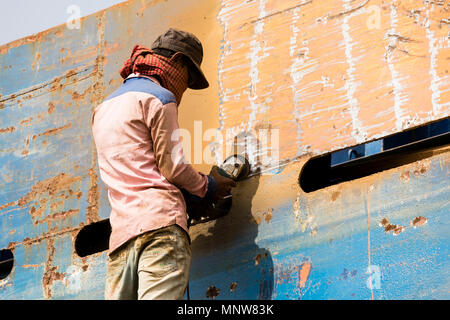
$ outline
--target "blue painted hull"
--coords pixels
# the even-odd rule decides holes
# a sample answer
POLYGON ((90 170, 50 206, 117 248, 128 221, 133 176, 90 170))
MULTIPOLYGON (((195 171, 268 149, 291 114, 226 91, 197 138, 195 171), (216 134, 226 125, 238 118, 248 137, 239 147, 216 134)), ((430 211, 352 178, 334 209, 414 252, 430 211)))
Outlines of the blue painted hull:
MULTIPOLYGON (((256 176, 242 182, 233 192, 233 207, 229 215, 218 220, 196 225, 191 228, 192 254, 190 296, 194 299, 449 299, 450 278, 449 269, 450 154, 448 146, 422 160, 363 178, 333 186, 310 193, 303 192, 297 183, 301 168, 312 155, 304 153, 292 159, 275 174, 256 176), (383 218, 398 228, 390 230, 383 223, 383 218)), ((10 249, 14 255, 14 266, 11 273, 0 281, 0 299, 103 299, 107 255, 105 251, 82 258, 75 252, 74 243, 79 231, 90 223, 108 218, 110 209, 106 189, 99 176, 95 148, 91 134, 91 110, 120 85, 118 71, 134 43, 146 39, 147 35, 141 30, 151 30, 152 36, 160 33, 172 22, 164 18, 185 11, 189 4, 175 8, 159 3, 152 8, 140 7, 141 1, 131 1, 83 19, 82 30, 68 30, 64 25, 0 48, 0 249, 10 249), (145 17, 136 15, 144 9, 145 17)), ((280 137, 289 142, 295 137, 280 137)))

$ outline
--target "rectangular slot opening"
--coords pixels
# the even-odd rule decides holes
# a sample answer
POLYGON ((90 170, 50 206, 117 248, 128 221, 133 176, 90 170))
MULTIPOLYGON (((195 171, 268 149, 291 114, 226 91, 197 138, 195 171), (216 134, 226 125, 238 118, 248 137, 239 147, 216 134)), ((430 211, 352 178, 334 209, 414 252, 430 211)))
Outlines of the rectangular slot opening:
POLYGON ((299 177, 299 183, 302 189, 306 192, 312 192, 335 184, 360 178, 379 172, 390 169, 427 158, 433 155, 435 149, 444 147, 450 144, 450 117, 442 120, 402 132, 374 141, 341 150, 311 159, 305 164, 299 177))

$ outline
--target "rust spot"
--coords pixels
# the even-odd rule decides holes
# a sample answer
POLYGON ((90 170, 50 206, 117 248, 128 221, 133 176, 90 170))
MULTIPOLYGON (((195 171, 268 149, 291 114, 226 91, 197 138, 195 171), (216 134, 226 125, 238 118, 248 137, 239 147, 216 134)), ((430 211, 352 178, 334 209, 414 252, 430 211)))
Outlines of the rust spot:
POLYGON ((400 177, 400 179, 407 181, 408 181, 410 176, 410 172, 409 171, 405 171, 405 173, 404 171, 400 177))
POLYGON ((236 289, 237 285, 237 282, 233 282, 230 286, 230 292, 232 292, 236 289))
POLYGON ((33 117, 30 117, 30 118, 22 120, 20 123, 23 127, 24 126, 29 125, 32 120, 33 120, 33 117))
POLYGON ((414 227, 415 228, 419 226, 424 226, 422 225, 426 224, 428 219, 424 217, 420 216, 419 216, 410 221, 410 225, 414 227))
POLYGON ((62 212, 58 212, 51 215, 46 216, 45 218, 36 222, 37 224, 41 223, 45 223, 45 222, 49 223, 52 221, 61 220, 71 216, 79 213, 79 210, 77 209, 75 210, 70 210, 62 212))
POLYGON ((420 167, 415 170, 414 171, 414 175, 416 176, 423 175, 427 170, 427 169, 424 164, 421 164, 420 167))
POLYGON ((82 179, 79 177, 73 177, 64 173, 40 182, 33 186, 30 192, 16 202, 19 207, 25 207, 29 203, 34 202, 34 205, 29 210, 35 224, 37 224, 41 215, 47 208, 48 203, 53 203, 60 198, 65 198, 66 191, 69 190, 71 185, 82 179))
POLYGON ((0 129, 0 134, 5 133, 10 133, 15 131, 16 129, 15 127, 11 126, 12 127, 0 129))
POLYGON ((30 268, 37 268, 41 267, 41 265, 35 264, 27 264, 20 266, 23 268, 27 268, 25 269, 30 268))
POLYGON ((271 207, 264 215, 264 219, 266 222, 270 222, 272 220, 273 214, 272 216, 273 210, 271 207))
POLYGON ((97 181, 97 174, 95 170, 96 169, 91 168, 89 169, 90 183, 90 188, 88 192, 88 201, 89 205, 87 208, 86 219, 88 224, 93 223, 101 219, 98 215, 98 211, 99 191, 97 181))
POLYGON ((52 285, 54 281, 60 281, 64 279, 65 275, 57 271, 58 267, 52 265, 55 252, 54 240, 50 238, 48 240, 48 259, 45 265, 44 275, 43 276, 42 281, 44 292, 44 297, 48 299, 52 297, 52 285))
POLYGON ((404 231, 405 227, 404 226, 400 226, 396 225, 396 227, 393 231, 393 234, 396 235, 397 235, 404 231))
POLYGON ((48 109, 48 113, 51 114, 52 114, 55 108, 55 105, 51 102, 49 102, 48 107, 49 105, 48 109))
MULTIPOLYGON (((65 77, 66 79, 71 77, 77 74, 78 73, 74 70, 69 70, 65 75, 65 77)), ((64 50, 63 48, 62 50, 64 50)))
POLYGON ((331 201, 335 202, 334 201, 340 196, 340 191, 336 191, 332 193, 331 197, 331 201))
POLYGON ((39 244, 41 242, 51 238, 60 237, 67 233, 71 233, 74 238, 78 232, 79 232, 81 228, 82 227, 78 226, 73 228, 69 227, 58 229, 58 227, 51 228, 48 232, 45 232, 38 236, 32 239, 28 237, 19 242, 20 241, 14 242, 10 242, 8 246, 8 249, 14 250, 17 246, 21 245, 25 247, 29 247, 35 244, 39 244))
POLYGON ((220 289, 215 287, 216 286, 211 286, 207 289, 206 293, 206 297, 208 298, 212 298, 212 299, 216 298, 219 294, 220 293, 220 289))
POLYGON ((54 91, 58 89, 62 89, 63 85, 60 83, 61 79, 60 78, 56 78, 58 79, 54 79, 56 80, 51 84, 49 92, 54 91))
POLYGON ((383 226, 385 230, 386 233, 393 231, 393 235, 397 235, 404 231, 405 227, 389 223, 388 219, 384 217, 380 223, 380 226, 383 226))
POLYGON ((297 278, 296 282, 298 287, 301 289, 305 288, 310 275, 312 268, 312 263, 305 258, 301 264, 292 264, 282 265, 277 269, 276 274, 274 278, 277 284, 288 283, 293 282, 295 278, 297 278))
POLYGON ((89 93, 90 93, 92 88, 90 86, 89 88, 84 91, 84 92, 80 94, 77 92, 73 92, 72 95, 73 100, 76 101, 84 100, 89 93))
POLYGON ((260 262, 262 257, 261 258, 261 254, 259 254, 254 258, 255 262, 255 265, 258 266, 260 262))
POLYGON ((0 211, 2 211, 2 210, 7 208, 10 207, 14 206, 18 204, 18 201, 16 201, 14 202, 8 203, 0 206, 0 211))
POLYGON ((39 133, 39 137, 42 136, 48 136, 56 134, 60 132, 65 129, 71 128, 71 123, 70 123, 66 125, 58 128, 50 129, 40 134, 39 133))

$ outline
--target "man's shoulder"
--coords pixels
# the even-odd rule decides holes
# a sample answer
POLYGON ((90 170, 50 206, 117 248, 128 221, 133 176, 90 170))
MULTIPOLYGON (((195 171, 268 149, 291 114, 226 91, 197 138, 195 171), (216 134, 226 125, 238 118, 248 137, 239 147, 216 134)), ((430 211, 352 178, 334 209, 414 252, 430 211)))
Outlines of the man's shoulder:
POLYGON ((150 95, 155 97, 161 101, 162 105, 165 105, 171 103, 176 103, 176 99, 173 93, 159 85, 147 78, 141 77, 134 77, 126 80, 118 89, 105 99, 105 101, 111 100, 125 94, 130 93, 136 92, 141 93, 146 93, 150 95))

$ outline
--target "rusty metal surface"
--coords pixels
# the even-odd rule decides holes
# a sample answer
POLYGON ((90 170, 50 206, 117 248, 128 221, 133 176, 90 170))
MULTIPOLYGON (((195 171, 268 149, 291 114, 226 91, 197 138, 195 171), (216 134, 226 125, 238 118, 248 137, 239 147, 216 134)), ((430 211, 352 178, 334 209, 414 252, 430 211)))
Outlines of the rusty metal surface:
POLYGON ((442 152, 431 158, 350 182, 337 185, 315 192, 306 194, 298 186, 297 180, 299 171, 306 160, 301 160, 284 168, 283 172, 272 176, 254 177, 239 186, 235 192, 234 207, 230 215, 218 221, 202 226, 195 226, 191 233, 193 238, 193 264, 192 277, 197 280, 191 285, 191 296, 204 299, 207 287, 212 286, 221 290, 216 299, 257 299, 261 298, 282 299, 448 299, 449 274, 445 265, 448 260, 448 240, 449 226, 447 217, 449 205, 449 147, 442 152), (372 290, 368 284, 370 276, 372 280, 372 290), (379 287, 375 280, 379 274, 379 287))
MULTIPOLYGON (((449 149, 442 149, 429 159, 307 194, 298 187, 298 177, 302 166, 310 157, 371 140, 450 115, 449 34, 449 1, 315 1, 235 0, 143 1, 133 0, 82 19, 81 30, 70 30, 63 25, 0 47, 0 244, 0 249, 9 248, 14 252, 15 263, 12 273, 0 282, 0 299, 103 299, 106 254, 102 252, 85 258, 78 257, 73 246, 76 235, 83 226, 108 217, 110 209, 105 188, 99 178, 95 149, 90 132, 91 110, 120 85, 119 69, 135 43, 149 45, 155 37, 171 25, 198 34, 205 48, 204 70, 212 86, 207 90, 187 93, 180 108, 180 125, 194 134, 194 121, 202 121, 205 130, 212 128, 223 134, 266 128, 279 129, 280 157, 279 170, 243 181, 234 193, 232 213, 221 220, 195 226, 191 230, 193 254, 191 296, 196 299, 216 298, 245 299, 368 299, 449 298, 448 250, 449 220, 449 149), (367 287, 367 279, 375 274, 380 275, 380 287, 367 287)), ((204 140, 200 143, 216 152, 226 146, 219 141, 204 140)), ((210 166, 202 159, 195 167, 206 171, 210 166)))

